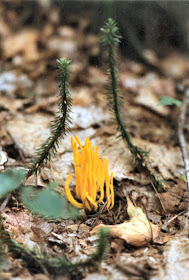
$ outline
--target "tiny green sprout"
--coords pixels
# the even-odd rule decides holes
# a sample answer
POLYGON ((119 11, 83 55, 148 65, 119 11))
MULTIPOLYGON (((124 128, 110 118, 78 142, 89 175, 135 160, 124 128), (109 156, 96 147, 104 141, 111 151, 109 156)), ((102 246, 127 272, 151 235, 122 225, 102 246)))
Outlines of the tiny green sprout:
POLYGON ((61 60, 57 59, 56 61, 60 64, 63 65, 67 65, 71 64, 72 61, 71 60, 67 60, 64 58, 59 59, 61 60))
POLYGON ((179 177, 186 183, 187 183, 187 179, 185 174, 183 174, 179 177))
POLYGON ((158 104, 158 106, 165 106, 176 105, 177 107, 181 107, 182 103, 181 101, 168 96, 162 96, 158 104))

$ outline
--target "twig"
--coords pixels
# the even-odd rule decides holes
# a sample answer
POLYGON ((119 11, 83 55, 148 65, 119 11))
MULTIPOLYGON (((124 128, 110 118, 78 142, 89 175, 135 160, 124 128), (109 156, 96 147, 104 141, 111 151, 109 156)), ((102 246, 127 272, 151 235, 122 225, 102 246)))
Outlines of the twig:
POLYGON ((4 210, 9 201, 11 197, 11 194, 8 194, 3 202, 0 207, 0 213, 4 210))
POLYGON ((164 213, 165 215, 166 213, 165 208, 161 200, 158 192, 152 181, 151 182, 151 183, 156 194, 159 200, 161 206, 164 213))
MULTIPOLYGON (((178 122, 178 129, 177 133, 178 133, 179 142, 181 150, 184 163, 185 167, 186 178, 187 182, 188 196, 188 200, 189 198, 189 162, 187 148, 186 142, 184 134, 184 126, 186 114, 187 108, 187 104, 189 97, 189 85, 187 85, 185 89, 183 102, 182 103, 180 114, 178 122)), ((189 200, 188 201, 188 211, 187 215, 189 216, 189 200)))
POLYGON ((174 220, 179 216, 180 216, 186 212, 186 210, 183 211, 173 217, 169 220, 168 221, 166 224, 166 225, 170 223, 174 220))

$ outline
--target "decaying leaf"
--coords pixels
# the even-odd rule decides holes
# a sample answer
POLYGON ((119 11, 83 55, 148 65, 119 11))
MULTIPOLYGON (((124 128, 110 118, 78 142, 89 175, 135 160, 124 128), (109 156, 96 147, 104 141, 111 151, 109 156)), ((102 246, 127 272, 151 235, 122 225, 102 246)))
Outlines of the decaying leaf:
POLYGON ((108 227, 110 231, 110 235, 115 238, 119 238, 124 240, 129 244, 137 247, 142 246, 151 241, 153 241, 158 237, 160 232, 160 228, 159 225, 156 225, 150 222, 147 218, 142 209, 138 207, 135 207, 128 197, 127 196, 127 201, 128 205, 127 210, 130 220, 118 225, 106 225, 102 224, 95 227, 91 232, 92 233, 96 232, 102 227, 108 227))
POLYGON ((39 54, 37 46, 37 42, 39 38, 39 32, 35 30, 31 29, 26 29, 14 35, 8 36, 3 42, 2 46, 2 50, 3 54, 6 59, 11 58, 20 53, 23 55, 24 61, 30 62, 39 59, 39 54))

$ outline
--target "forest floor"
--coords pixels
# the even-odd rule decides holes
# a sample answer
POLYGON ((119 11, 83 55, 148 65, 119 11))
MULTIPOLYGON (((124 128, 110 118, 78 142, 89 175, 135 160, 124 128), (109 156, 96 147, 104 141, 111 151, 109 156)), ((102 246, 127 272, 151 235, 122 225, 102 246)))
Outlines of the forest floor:
MULTIPOLYGON (((0 20, 1 51, 0 72, 0 169, 25 166, 33 156, 37 147, 49 136, 51 123, 57 111, 57 59, 64 57, 72 60, 71 66, 70 91, 73 101, 71 116, 73 122, 71 130, 61 142, 58 152, 52 162, 42 169, 38 177, 31 176, 26 184, 44 186, 54 180, 59 182, 58 192, 64 194, 64 185, 68 174, 72 172, 71 188, 75 183, 73 160, 70 138, 76 133, 83 145, 87 136, 99 148, 99 155, 109 160, 109 171, 113 172, 115 199, 114 209, 93 215, 86 215, 81 209, 81 217, 76 220, 49 221, 31 214, 19 201, 19 197, 14 193, 2 211, 4 222, 11 238, 34 250, 54 256, 63 256, 73 262, 86 259, 95 251, 98 237, 90 232, 95 226, 101 223, 112 225, 120 224, 128 220, 127 207, 127 195, 136 206, 142 208, 151 222, 160 226, 161 230, 158 241, 150 242, 138 247, 128 244, 122 239, 109 237, 109 250, 105 258, 98 266, 87 269, 79 269, 75 274, 55 275, 32 269, 28 263, 7 248, 4 248, 6 257, 2 261, 0 279, 66 279, 104 280, 112 279, 189 279, 189 262, 188 253, 189 249, 187 221, 185 215, 187 204, 187 184, 180 178, 184 171, 184 165, 177 135, 177 126, 179 114, 179 108, 175 106, 157 106, 161 96, 167 96, 183 100, 183 91, 177 89, 183 85, 175 81, 183 81, 189 71, 189 63, 181 53, 177 52, 161 60, 156 59, 156 63, 164 75, 152 72, 140 63, 130 61, 120 53, 120 92, 123 97, 121 114, 136 145, 150 152, 150 162, 155 171, 164 178, 166 187, 164 192, 157 193, 146 174, 136 168, 129 150, 118 134, 116 125, 108 108, 105 90, 107 79, 102 61, 103 57, 99 44, 99 37, 91 32, 86 32, 90 21, 80 18, 70 18, 67 24, 62 24, 58 9, 51 9, 46 20, 35 15, 38 25, 25 23, 24 18, 24 10, 18 10, 15 4, 6 10, 4 5, 0 3, 0 11, 3 16, 0 20), (38 27, 41 20, 41 28, 38 27)), ((185 133, 189 132, 189 126, 185 125, 185 133)))

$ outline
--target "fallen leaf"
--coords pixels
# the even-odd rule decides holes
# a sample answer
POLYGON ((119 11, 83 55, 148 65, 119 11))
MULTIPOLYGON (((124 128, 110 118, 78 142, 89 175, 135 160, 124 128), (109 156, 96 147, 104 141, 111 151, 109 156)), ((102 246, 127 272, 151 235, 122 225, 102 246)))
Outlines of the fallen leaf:
POLYGON ((110 231, 110 235, 115 238, 119 238, 125 240, 128 244, 139 247, 144 245, 151 241, 153 241, 158 237, 160 232, 160 228, 159 225, 155 225, 149 221, 141 208, 137 207, 134 206, 128 197, 127 196, 127 201, 128 205, 127 210, 130 220, 118 225, 106 225, 102 224, 95 227, 91 232, 92 233, 96 232, 102 227, 108 227, 110 231))
POLYGON ((11 31, 9 27, 3 19, 1 17, 0 22, 0 36, 2 37, 6 37, 11 34, 11 31))
POLYGON ((132 138, 134 139, 134 143, 140 147, 148 151, 150 151, 149 159, 150 159, 151 166, 155 169, 157 168, 163 178, 167 180, 175 178, 174 177, 174 176, 178 178, 180 177, 179 169, 178 168, 179 166, 183 167, 182 155, 181 154, 179 147, 173 147, 152 143, 148 141, 142 139, 132 138))
POLYGON ((142 105, 150 110, 152 110, 157 113, 163 116, 167 116, 169 113, 169 108, 168 108, 164 106, 157 106, 157 105, 159 101, 158 97, 147 87, 144 87, 140 89, 136 98, 135 99, 136 104, 142 105))
MULTIPOLYGON (((6 96, 16 97, 13 95, 18 91, 30 90, 32 87, 33 83, 28 77, 26 74, 19 74, 15 71, 5 71, 0 74, 0 92, 6 94, 6 96)), ((1 96, 1 103, 3 102, 2 99, 2 97, 4 101, 5 97, 1 96)), ((10 108, 10 104, 9 102, 9 106, 10 108)), ((12 104, 12 101, 11 102, 12 104)))
POLYGON ((154 243, 159 244, 160 244, 160 245, 165 243, 168 242, 169 238, 169 235, 164 236, 162 235, 158 236, 154 241, 154 243))
POLYGON ((112 249, 117 253, 119 253, 124 250, 124 240, 120 239, 113 239, 115 240, 111 242, 111 249, 112 249))
POLYGON ((53 51, 59 52, 59 56, 62 57, 68 57, 72 59, 72 60, 76 59, 76 58, 78 51, 78 42, 74 39, 69 39, 65 40, 65 38, 62 38, 58 36, 52 36, 51 39, 47 44, 49 49, 53 51))
POLYGON ((77 87, 73 89, 72 90, 71 92, 73 100, 73 104, 76 105, 84 107, 90 106, 91 104, 95 103, 95 97, 92 93, 90 88, 88 87, 77 87))
POLYGON ((175 213, 175 211, 180 212, 187 209, 187 197, 186 184, 184 181, 177 179, 174 185, 167 186, 166 191, 166 192, 158 194, 162 203, 164 206, 166 213, 175 213))
POLYGON ((72 107, 72 111, 70 114, 70 115, 72 119, 72 123, 71 128, 81 128, 85 129, 95 124, 97 124, 108 119, 109 118, 109 114, 104 112, 103 109, 94 105, 91 105, 91 106, 87 108, 79 106, 74 106, 72 107))
POLYGON ((188 60, 185 58, 183 54, 179 54, 175 55, 175 53, 172 53, 172 54, 162 60, 160 60, 160 64, 162 69, 166 75, 175 79, 181 79, 181 78, 186 76, 188 72, 189 66, 188 60))
POLYGON ((30 62, 39 59, 39 54, 37 46, 37 42, 39 38, 39 32, 35 30, 26 29, 14 35, 9 36, 4 40, 2 44, 2 48, 3 56, 7 59, 11 58, 18 54, 22 53, 25 62, 30 62))
POLYGON ((52 106, 58 102, 59 98, 55 96, 51 96, 53 97, 45 98, 46 99, 41 98, 39 102, 36 104, 31 106, 24 111, 27 113, 41 112, 40 111, 40 110, 53 114, 54 112, 52 108, 52 106))

